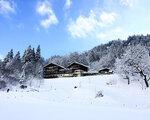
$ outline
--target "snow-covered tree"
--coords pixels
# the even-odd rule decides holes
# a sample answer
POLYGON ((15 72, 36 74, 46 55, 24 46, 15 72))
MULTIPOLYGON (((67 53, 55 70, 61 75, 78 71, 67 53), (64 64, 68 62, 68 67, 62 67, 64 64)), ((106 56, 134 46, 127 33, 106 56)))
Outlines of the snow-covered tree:
POLYGON ((26 62, 22 67, 23 70, 22 75, 23 79, 26 79, 35 77, 35 65, 31 62, 26 62))
POLYGON ((35 55, 35 68, 36 66, 35 71, 35 76, 38 78, 42 78, 43 72, 43 63, 44 61, 42 57, 41 58, 41 53, 40 44, 37 48, 35 55))
POLYGON ((65 67, 67 67, 69 62, 68 56, 63 56, 61 60, 61 64, 59 64, 65 67))
POLYGON ((3 63, 4 62, 5 63, 10 62, 13 58, 13 49, 11 49, 9 53, 8 51, 8 53, 4 59, 3 63))
POLYGON ((25 58, 25 62, 34 62, 35 58, 35 54, 34 49, 31 48, 31 46, 29 46, 25 53, 24 58, 25 58))
POLYGON ((6 66, 10 61, 11 63, 11 61, 13 58, 13 49, 11 49, 9 53, 8 51, 8 53, 4 59, 1 63, 1 74, 4 76, 8 76, 9 75, 11 71, 6 68, 6 66))
POLYGON ((122 76, 124 78, 128 80, 128 84, 129 84, 131 80, 140 80, 144 81, 144 82, 147 88, 148 87, 149 87, 148 81, 150 78, 150 58, 148 50, 143 46, 142 47, 139 43, 138 45, 134 46, 133 45, 128 47, 127 50, 121 58, 122 59, 117 59, 116 62, 115 67, 116 65, 116 72, 122 76))
POLYGON ((26 59, 25 59, 27 52, 27 50, 25 50, 23 55, 21 59, 22 64, 26 63, 26 59))
POLYGON ((69 57, 69 63, 75 62, 79 62, 80 60, 79 61, 80 57, 78 52, 74 52, 70 54, 69 57))
POLYGON ((20 52, 16 52, 18 53, 13 57, 15 58, 12 58, 12 60, 6 64, 5 69, 9 71, 11 72, 8 74, 14 75, 16 77, 20 77, 21 70, 22 64, 21 63, 20 52))
POLYGON ((85 65, 89 65, 88 58, 87 60, 86 54, 80 54, 79 57, 79 62, 85 65))
POLYGON ((2 68, 3 70, 2 66, 3 67, 2 65, 3 63, 1 59, 0 61, 0 76, 2 76, 2 71, 3 73, 2 68))
POLYGON ((40 44, 37 48, 35 55, 35 59, 36 61, 40 61, 41 59, 41 51, 40 44))
POLYGON ((25 51, 23 56, 22 59, 23 64, 22 69, 23 71, 22 76, 23 78, 27 78, 32 76, 33 78, 35 75, 35 71, 36 67, 35 62, 35 53, 34 49, 31 48, 31 44, 26 51, 25 51))
POLYGON ((91 62, 98 61, 99 60, 99 56, 97 52, 95 51, 97 50, 91 50, 90 52, 89 50, 88 56, 88 60, 91 62))

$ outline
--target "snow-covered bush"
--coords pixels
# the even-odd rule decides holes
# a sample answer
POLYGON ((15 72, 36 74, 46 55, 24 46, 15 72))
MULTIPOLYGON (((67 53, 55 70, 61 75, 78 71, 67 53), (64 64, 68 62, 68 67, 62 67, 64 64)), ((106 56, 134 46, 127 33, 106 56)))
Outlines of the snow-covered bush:
POLYGON ((100 98, 104 96, 103 93, 103 91, 101 90, 97 92, 95 98, 100 98))

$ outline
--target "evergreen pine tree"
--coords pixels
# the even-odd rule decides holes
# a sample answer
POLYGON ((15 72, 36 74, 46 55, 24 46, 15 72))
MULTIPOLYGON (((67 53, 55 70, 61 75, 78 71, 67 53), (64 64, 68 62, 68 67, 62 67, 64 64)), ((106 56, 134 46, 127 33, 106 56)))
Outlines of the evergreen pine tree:
POLYGON ((41 59, 41 53, 40 44, 37 48, 35 55, 35 58, 36 62, 40 61, 41 59))
POLYGON ((36 69, 35 74, 37 78, 42 78, 43 68, 43 60, 41 56, 41 53, 40 44, 37 48, 35 55, 36 69))
POLYGON ((23 63, 22 69, 23 71, 23 78, 25 78, 34 77, 35 75, 35 53, 34 49, 31 48, 31 44, 25 52, 22 59, 23 63))

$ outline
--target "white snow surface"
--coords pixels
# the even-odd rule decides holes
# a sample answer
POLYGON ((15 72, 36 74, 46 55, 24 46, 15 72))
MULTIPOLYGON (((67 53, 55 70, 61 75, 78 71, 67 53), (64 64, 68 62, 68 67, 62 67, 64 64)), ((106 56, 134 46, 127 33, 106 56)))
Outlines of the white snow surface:
POLYGON ((129 85, 120 81, 120 78, 116 75, 101 75, 97 76, 79 77, 67 78, 45 79, 42 83, 40 87, 31 87, 24 90, 16 88, 9 92, 3 91, 0 92, 0 120, 150 120, 150 89, 143 89, 139 83, 132 83, 129 85), (104 96, 95 98, 98 91, 102 91, 104 96), (76 86, 78 88, 73 88, 76 86))

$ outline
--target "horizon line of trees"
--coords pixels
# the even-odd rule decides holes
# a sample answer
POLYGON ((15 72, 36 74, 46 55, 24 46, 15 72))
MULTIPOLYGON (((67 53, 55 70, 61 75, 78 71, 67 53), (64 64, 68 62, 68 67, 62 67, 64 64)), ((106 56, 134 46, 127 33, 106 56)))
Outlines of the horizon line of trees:
POLYGON ((134 36, 129 36, 127 40, 115 40, 108 42, 109 43, 99 45, 88 51, 82 53, 74 52, 67 55, 62 56, 58 55, 53 56, 46 60, 41 56, 41 49, 39 45, 36 50, 30 46, 25 50, 23 55, 21 57, 20 52, 17 52, 14 56, 13 50, 14 49, 10 50, 2 62, 0 59, 0 75, 1 79, 5 78, 9 78, 9 77, 17 79, 19 81, 25 81, 32 78, 42 78, 43 72, 43 66, 48 63, 51 62, 56 63, 65 67, 69 65, 70 63, 75 62, 79 62, 86 65, 89 65, 91 69, 93 69, 97 70, 103 68, 109 68, 113 69, 116 73, 120 74, 123 79, 127 80, 129 85, 132 81, 145 81, 141 83, 145 83, 146 87, 149 87, 149 74, 150 68, 149 70, 150 57, 149 59, 150 53, 150 35, 142 36, 144 35, 132 35, 134 36))

